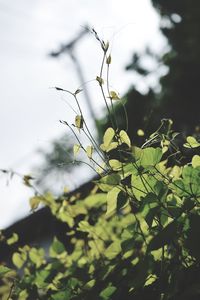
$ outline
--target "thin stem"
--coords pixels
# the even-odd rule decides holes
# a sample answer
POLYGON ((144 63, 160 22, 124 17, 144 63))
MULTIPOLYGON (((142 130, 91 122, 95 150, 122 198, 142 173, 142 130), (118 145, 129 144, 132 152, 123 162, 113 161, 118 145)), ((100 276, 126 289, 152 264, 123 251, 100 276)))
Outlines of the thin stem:
MULTIPOLYGON (((114 128, 114 126, 111 113, 108 105, 104 91, 102 84, 103 83, 99 83, 102 95, 103 95, 103 98, 108 112, 111 123, 113 128, 114 128)), ((100 73, 99 77, 102 78, 103 73, 103 69, 106 57, 106 53, 104 50, 104 53, 102 61, 100 71, 100 73)))
MULTIPOLYGON (((87 155, 87 152, 80 140, 75 132, 71 126, 65 121, 60 121, 61 123, 67 125, 70 129, 74 135, 77 140, 79 144, 81 149, 83 149, 83 150, 87 155)), ((92 158, 89 159, 92 161, 105 172, 107 171, 98 163, 92 158)))
MULTIPOLYGON (((112 99, 110 98, 112 113, 114 120, 116 128, 115 126, 116 130, 118 127, 117 118, 116 120, 115 112, 112 99)), ((107 64, 107 77, 106 82, 108 95, 110 96, 109 80, 109 76, 110 64, 107 64)))

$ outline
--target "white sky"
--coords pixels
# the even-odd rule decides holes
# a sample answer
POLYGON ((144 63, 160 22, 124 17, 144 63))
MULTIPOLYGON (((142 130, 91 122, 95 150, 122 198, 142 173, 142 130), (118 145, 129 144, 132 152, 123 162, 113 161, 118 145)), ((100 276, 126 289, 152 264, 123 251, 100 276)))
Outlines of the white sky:
MULTIPOLYGON (((94 27, 101 37, 110 41, 112 49, 112 59, 111 84, 122 94, 135 82, 133 73, 124 71, 124 67, 130 62, 133 52, 143 50, 147 45, 159 53, 166 44, 158 29, 159 23, 159 17, 151 6, 150 0, 78 0, 59 0, 55 1, 51 0, 0 0, 0 80, 1 84, 0 95, 0 168, 11 168, 19 172, 27 174, 33 165, 38 163, 38 156, 35 151, 39 148, 46 148, 50 146, 50 141, 64 133, 64 128, 57 120, 62 119, 69 120, 73 115, 65 103, 61 101, 59 93, 48 87, 59 86, 73 91, 80 85, 72 61, 66 56, 58 60, 47 57, 49 52, 58 48, 60 44, 70 41, 81 29, 86 24, 94 27)), ((0 228, 7 226, 15 220, 25 215, 29 212, 28 198, 34 193, 22 184, 20 179, 14 178, 7 186, 5 177, 0 175, 0 228)), ((86 81, 96 78, 99 72, 101 52, 97 43, 93 37, 88 35, 81 40, 76 52, 83 68, 86 81)), ((96 113, 104 106, 96 95, 95 82, 88 84, 96 113)), ((85 174, 72 178, 77 186, 85 174)), ((138 88, 145 89, 144 82, 138 82, 138 88)), ((82 106, 86 107, 82 98, 82 106)))

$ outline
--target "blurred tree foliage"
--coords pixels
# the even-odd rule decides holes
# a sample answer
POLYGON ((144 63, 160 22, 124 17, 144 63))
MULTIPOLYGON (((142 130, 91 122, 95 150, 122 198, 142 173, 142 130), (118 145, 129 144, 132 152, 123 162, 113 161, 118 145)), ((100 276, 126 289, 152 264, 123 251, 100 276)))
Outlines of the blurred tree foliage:
POLYGON ((171 47, 170 51, 163 56, 163 63, 170 69, 167 75, 161 78, 160 82, 162 87, 162 91, 158 96, 161 104, 160 109, 161 117, 165 116, 170 117, 175 121, 175 125, 179 130, 183 130, 191 132, 195 130, 195 127, 200 126, 199 103, 199 98, 200 94, 199 89, 200 67, 200 2, 196 0, 191 1, 187 0, 170 0, 166 1, 160 0, 152 0, 153 4, 159 12, 162 18, 161 27, 162 32, 167 38, 171 47), (166 23, 165 20, 170 21, 170 24, 166 23))
POLYGON ((73 154, 73 144, 75 141, 74 137, 68 133, 56 139, 51 142, 51 147, 48 148, 48 150, 40 149, 38 151, 43 159, 43 162, 39 166, 35 168, 38 174, 36 183, 38 187, 44 191, 50 190, 56 192, 55 187, 55 181, 58 181, 64 185, 66 182, 66 175, 73 170, 74 166, 72 163, 74 159, 73 154))

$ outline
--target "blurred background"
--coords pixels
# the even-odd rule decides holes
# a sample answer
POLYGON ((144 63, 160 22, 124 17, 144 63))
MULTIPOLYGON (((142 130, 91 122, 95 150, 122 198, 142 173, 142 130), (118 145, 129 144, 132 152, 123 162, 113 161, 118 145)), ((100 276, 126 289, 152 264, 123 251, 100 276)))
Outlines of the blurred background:
MULTIPOLYGON (((78 170, 71 165, 73 138, 65 126, 58 122, 63 119, 70 123, 74 122, 74 111, 76 107, 73 98, 68 94, 51 88, 56 86, 73 92, 81 86, 85 90, 79 95, 79 100, 91 131, 96 135, 94 117, 98 120, 99 128, 104 128, 108 125, 103 101, 95 78, 99 74, 102 57, 102 51, 97 41, 92 34, 84 29, 88 26, 96 30, 102 39, 109 40, 112 58, 110 74, 110 84, 120 95, 129 115, 129 134, 133 142, 140 142, 146 137, 138 137, 137 132, 141 128, 146 135, 156 129, 162 118, 173 118, 175 130, 181 131, 185 134, 199 134, 199 111, 200 29, 200 3, 196 0, 191 3, 189 0, 144 0, 102 1, 82 0, 78 1, 50 0, 18 0, 14 2, 10 0, 0 0, 0 62, 1 102, 0 119, 0 169, 13 170, 20 174, 32 174, 40 192, 50 190, 59 195, 66 188, 72 190, 95 176, 88 167, 83 165, 78 170)), ((5 228, 18 219, 30 213, 29 198, 34 192, 22 183, 22 179, 18 176, 0 172, 0 228, 5 228)), ((120 104, 116 109, 120 127, 125 127, 120 104)))

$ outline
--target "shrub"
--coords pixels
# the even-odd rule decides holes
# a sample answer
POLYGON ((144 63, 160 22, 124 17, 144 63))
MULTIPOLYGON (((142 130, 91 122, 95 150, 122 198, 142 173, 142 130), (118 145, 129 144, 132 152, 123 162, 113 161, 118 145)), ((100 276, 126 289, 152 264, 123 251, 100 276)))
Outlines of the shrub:
MULTIPOLYGON (((126 131, 117 127, 117 121, 115 115, 111 113, 114 109, 113 101, 120 100, 116 91, 110 91, 109 83, 104 91, 103 66, 107 65, 107 75, 111 61, 111 57, 108 53, 109 45, 100 39, 95 31, 93 31, 103 50, 103 60, 100 73, 97 79, 113 126, 105 131, 102 144, 99 146, 90 132, 78 101, 78 94, 80 90, 70 94, 75 98, 79 111, 74 124, 70 125, 65 121, 60 122, 69 127, 77 139, 77 143, 74 147, 75 158, 81 150, 85 152, 88 158, 88 164, 99 174, 99 179, 95 181, 95 187, 86 198, 66 194, 58 199, 50 195, 41 195, 37 193, 30 201, 31 209, 35 210, 40 203, 48 206, 55 217, 68 226, 66 233, 68 244, 63 244, 56 236, 47 253, 43 248, 31 247, 27 245, 18 249, 12 256, 13 269, 4 265, 0 266, 0 274, 2 285, 0 292, 3 299, 48 299, 57 300, 78 299, 85 300, 94 299, 111 300, 123 299, 199 299, 200 295, 200 213, 199 209, 200 193, 200 156, 196 154, 189 163, 181 163, 183 149, 199 149, 200 143, 193 137, 188 137, 183 147, 178 148, 176 140, 178 135, 171 130, 172 120, 163 120, 159 129, 148 138, 142 146, 132 145, 126 131), (91 142, 85 147, 79 138, 79 131, 83 131, 91 142)), ((33 188, 30 176, 24 176, 24 182, 33 188)), ((17 242, 17 236, 13 235, 6 243, 10 244, 17 242)))

